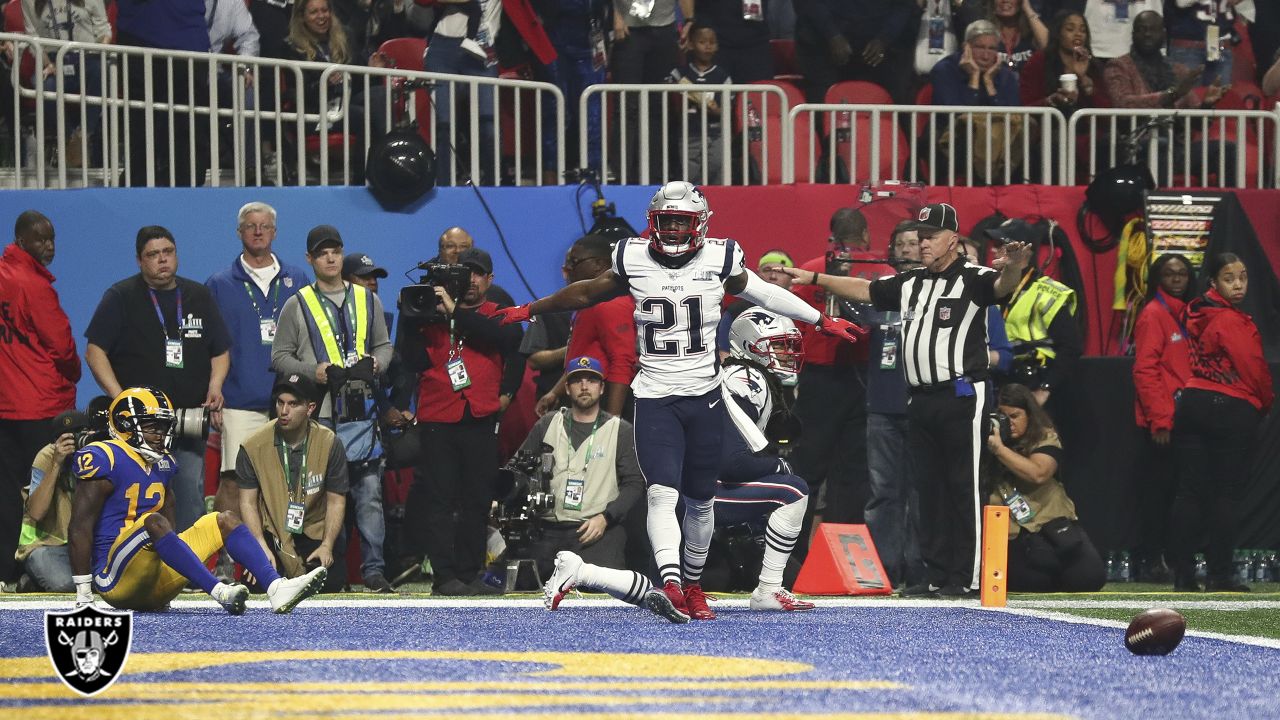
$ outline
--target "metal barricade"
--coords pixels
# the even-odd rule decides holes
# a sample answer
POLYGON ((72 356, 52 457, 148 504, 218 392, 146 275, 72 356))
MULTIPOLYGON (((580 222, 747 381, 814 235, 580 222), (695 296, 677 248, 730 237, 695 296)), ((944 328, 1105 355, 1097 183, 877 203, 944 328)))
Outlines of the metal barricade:
POLYGON ((803 104, 791 109, 789 126, 794 140, 793 168, 788 181, 855 183, 895 180, 952 186, 1006 185, 1018 182, 1035 182, 1050 185, 1062 183, 1063 163, 1059 160, 1065 152, 1065 118, 1054 108, 1034 107, 814 104, 803 104))
POLYGON ((598 149, 602 182, 613 180, 620 184, 650 184, 683 178, 699 184, 757 184, 782 181, 791 142, 784 123, 794 99, 780 86, 765 84, 695 85, 685 84, 597 84, 586 88, 579 101, 579 155, 584 164, 598 149), (592 138, 587 118, 594 102, 600 104, 600 134, 592 138))
POLYGON ((1071 116, 1068 128, 1069 152, 1069 178, 1086 184, 1101 170, 1132 160, 1149 167, 1158 187, 1275 188, 1280 177, 1280 147, 1276 143, 1280 122, 1280 106, 1273 112, 1258 110, 1101 109, 1081 110, 1071 116), (1077 163, 1082 163, 1088 172, 1078 172, 1077 163))
POLYGON ((357 181, 371 142, 393 128, 417 121, 421 135, 445 161, 440 181, 455 183, 472 178, 492 183, 541 184, 545 175, 559 177, 564 168, 563 149, 545 155, 542 140, 550 133, 563 138, 566 108, 559 89, 547 83, 447 75, 412 71, 86 43, 69 43, 13 34, 0 34, 0 43, 12 43, 14 61, 8 71, 13 87, 12 170, 0 163, 0 188, 141 185, 303 184, 357 181), (46 86, 36 61, 24 72, 22 57, 51 57, 53 70, 46 86), (456 98, 470 97, 466 135, 460 134, 456 98), (451 92, 447 122, 434 113, 441 92, 451 92), (316 107, 307 107, 307 78, 318 78, 316 107), (481 139, 481 117, 493 112, 493 135, 481 139), (336 145, 342 146, 340 167, 331 168, 330 156, 336 145), (470 149, 467 159, 441 150, 461 146, 470 149), (483 168, 479 159, 492 153, 492 165, 483 168), (492 95, 483 110, 478 97, 492 95))

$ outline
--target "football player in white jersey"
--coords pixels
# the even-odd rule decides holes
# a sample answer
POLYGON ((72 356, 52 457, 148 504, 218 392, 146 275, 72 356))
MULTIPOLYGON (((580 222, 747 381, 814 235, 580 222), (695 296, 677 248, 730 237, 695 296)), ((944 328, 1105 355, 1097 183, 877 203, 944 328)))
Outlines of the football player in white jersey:
POLYGON ((713 507, 720 456, 711 449, 721 447, 724 408, 720 390, 720 369, 715 350, 715 335, 723 297, 728 292, 789 318, 816 324, 820 330, 856 343, 866 332, 844 319, 826 317, 786 290, 768 283, 745 268, 743 252, 734 240, 705 238, 711 212, 702 191, 690 183, 677 181, 664 184, 654 195, 648 209, 650 239, 632 238, 617 243, 611 268, 595 278, 572 283, 552 295, 522 306, 502 309, 497 315, 505 323, 519 322, 544 313, 579 310, 629 291, 636 302, 639 371, 632 385, 636 401, 633 421, 638 462, 647 482, 647 530, 663 587, 651 592, 653 603, 669 603, 676 611, 695 619, 715 619, 699 584, 713 528, 713 507), (686 508, 682 524, 676 516, 676 506, 682 497, 686 508))
MULTIPOLYGON (((746 522, 768 515, 759 583, 753 592, 748 606, 753 610, 801 611, 814 609, 813 604, 795 597, 782 586, 783 571, 802 526, 807 504, 807 484, 792 473, 785 460, 759 449, 769 446, 771 425, 785 423, 789 414, 782 386, 794 386, 803 358, 801 334, 790 320, 756 306, 744 310, 731 325, 729 340, 730 354, 719 390, 728 410, 720 477, 714 500, 715 523, 725 525, 746 522)), ((673 622, 688 622, 688 617, 661 600, 667 595, 652 591, 649 580, 639 573, 590 565, 571 551, 557 553, 554 573, 543 588, 547 609, 555 610, 567 592, 575 588, 602 591, 626 602, 642 605, 673 622)))

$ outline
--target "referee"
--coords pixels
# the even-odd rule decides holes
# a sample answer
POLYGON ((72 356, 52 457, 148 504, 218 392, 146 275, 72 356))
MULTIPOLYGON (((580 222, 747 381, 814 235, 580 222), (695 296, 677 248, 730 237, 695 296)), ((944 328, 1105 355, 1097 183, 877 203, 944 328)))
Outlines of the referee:
POLYGON ((1006 243, 1003 256, 993 261, 1000 271, 968 263, 959 253, 958 220, 954 206, 943 203, 923 207, 916 223, 923 267, 872 281, 788 268, 798 284, 815 284, 854 302, 872 303, 879 311, 900 311, 904 324, 900 358, 896 347, 870 348, 873 363, 903 363, 910 389, 908 442, 910 473, 919 493, 921 551, 928 577, 923 584, 906 589, 905 594, 969 597, 978 589, 980 562, 978 536, 982 499, 977 471, 990 403, 985 308, 1013 292, 1030 258, 1030 246, 1024 243, 1006 243))

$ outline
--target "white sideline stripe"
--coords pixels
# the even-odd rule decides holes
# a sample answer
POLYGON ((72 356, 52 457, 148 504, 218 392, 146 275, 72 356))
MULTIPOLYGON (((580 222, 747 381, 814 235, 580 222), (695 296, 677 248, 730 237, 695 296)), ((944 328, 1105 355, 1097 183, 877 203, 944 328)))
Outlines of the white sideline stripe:
MULTIPOLYGON (((1128 623, 1117 621, 1093 618, 1064 613, 1033 609, 1011 608, 981 608, 986 610, 1053 620, 1077 624, 1083 624, 1120 629, 1127 629, 1128 623)), ((1280 649, 1280 639, 1241 635, 1230 635, 1205 631, 1187 630, 1186 636, 1198 637, 1219 640, 1248 645, 1280 649)), ((1219 609, 1234 609, 1232 608, 1215 608, 1219 609)))

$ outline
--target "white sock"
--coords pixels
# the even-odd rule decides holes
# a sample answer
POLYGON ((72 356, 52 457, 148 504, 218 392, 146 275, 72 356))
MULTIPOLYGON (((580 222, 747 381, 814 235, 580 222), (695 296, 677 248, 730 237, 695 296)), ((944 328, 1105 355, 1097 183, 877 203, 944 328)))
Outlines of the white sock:
POLYGON ((610 568, 584 563, 579 570, 577 588, 581 590, 591 590, 602 591, 615 598, 634 605, 639 605, 645 593, 652 588, 652 584, 647 577, 633 571, 610 568))
POLYGON ((704 500, 694 500, 685 496, 685 512, 683 523, 684 544, 682 561, 684 578, 687 583, 699 583, 705 565, 714 528, 714 503, 712 499, 704 500))
POLYGON ((761 588, 773 589, 781 586, 785 568, 802 528, 808 498, 805 496, 796 501, 777 509, 771 513, 766 527, 765 544, 759 581, 761 588))
POLYGON ((673 488, 657 484, 648 486, 647 495, 648 514, 646 521, 648 535, 660 576, 664 583, 670 581, 680 582, 680 528, 675 511, 680 494, 673 488))

